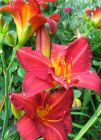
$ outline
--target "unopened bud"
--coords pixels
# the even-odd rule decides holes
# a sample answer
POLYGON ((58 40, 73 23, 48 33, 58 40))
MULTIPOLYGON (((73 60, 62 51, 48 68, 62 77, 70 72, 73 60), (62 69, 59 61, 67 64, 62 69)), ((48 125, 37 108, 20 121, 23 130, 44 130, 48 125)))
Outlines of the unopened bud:
POLYGON ((13 114, 16 119, 20 119, 24 114, 24 111, 23 111, 16 109, 16 108, 12 102, 11 105, 11 109, 13 114))
POLYGON ((0 33, 4 32, 3 31, 3 27, 5 23, 4 18, 2 14, 0 14, 0 33))
POLYGON ((5 36, 5 42, 10 46, 15 46, 16 44, 17 37, 16 32, 12 31, 11 31, 7 32, 7 34, 5 36))
POLYGON ((81 107, 81 102, 78 98, 74 98, 73 105, 72 104, 73 109, 80 109, 81 107))
POLYGON ((5 23, 3 27, 3 34, 5 34, 9 31, 10 27, 10 24, 9 23, 5 23))

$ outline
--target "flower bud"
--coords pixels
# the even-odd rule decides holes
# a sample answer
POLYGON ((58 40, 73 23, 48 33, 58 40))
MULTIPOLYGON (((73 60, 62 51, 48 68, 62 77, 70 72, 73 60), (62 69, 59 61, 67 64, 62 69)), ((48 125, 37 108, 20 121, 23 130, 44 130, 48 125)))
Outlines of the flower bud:
POLYGON ((5 34, 9 31, 10 27, 10 24, 9 23, 5 23, 3 27, 3 34, 5 34))
POLYGON ((17 37, 16 32, 12 31, 11 31, 7 32, 7 34, 5 36, 5 41, 7 45, 11 46, 15 46, 16 44, 17 37))
POLYGON ((19 110, 15 108, 15 107, 11 102, 11 109, 13 114, 16 119, 20 119, 24 114, 24 111, 19 110))
POLYGON ((81 107, 81 102, 78 98, 74 98, 73 105, 72 104, 73 109, 80 109, 81 107))
POLYGON ((0 14, 0 33, 4 32, 3 31, 3 27, 5 23, 4 18, 2 14, 0 14))

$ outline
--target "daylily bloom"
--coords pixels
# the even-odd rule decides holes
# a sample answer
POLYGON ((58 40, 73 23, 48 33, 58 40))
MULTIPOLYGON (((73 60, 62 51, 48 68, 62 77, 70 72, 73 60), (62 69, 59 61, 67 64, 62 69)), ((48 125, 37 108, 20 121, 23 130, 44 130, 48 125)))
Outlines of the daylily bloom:
MULTIPOLYGON (((54 22, 52 25, 48 19, 52 20, 53 22, 54 18, 54 15, 53 18, 47 17, 46 17, 43 15, 42 15, 39 5, 36 1, 30 0, 29 2, 25 2, 22 0, 16 0, 14 1, 9 3, 8 5, 0 7, 0 12, 4 11, 8 12, 13 16, 14 20, 14 21, 16 25, 18 36, 19 46, 22 46, 29 38, 33 33, 34 32, 47 22, 48 22, 50 26, 51 24, 51 28, 55 26, 56 22, 54 20, 55 24, 54 22)), ((59 16, 57 13, 56 15, 54 14, 59 20, 59 16)), ((56 29, 56 27, 54 31, 55 33, 56 29)))
POLYGON ((101 28, 101 8, 99 7, 98 6, 95 10, 91 9, 85 11, 87 16, 89 16, 91 20, 97 28, 101 28))
POLYGON ((47 2, 57 2, 57 0, 36 0, 40 6, 44 7, 42 8, 47 8, 47 2))
MULTIPOLYGON (((27 88, 29 91, 29 89, 35 92, 38 92, 44 90, 48 88, 51 88, 57 85, 60 85, 66 88, 67 89, 71 87, 81 87, 90 89, 99 92, 101 87, 101 81, 97 74, 94 72, 90 70, 91 62, 92 57, 91 48, 88 43, 88 39, 83 37, 82 37, 78 39, 77 39, 71 43, 67 46, 55 44, 52 44, 51 58, 45 57, 42 53, 41 51, 35 51, 30 48, 31 47, 22 48, 17 51, 17 55, 20 62, 23 67, 27 72, 25 76, 23 84, 27 84, 27 88), (30 88, 29 88, 32 83, 33 87, 32 85, 33 90, 30 88), (26 83, 24 82, 27 81, 26 83)), ((33 96, 34 93, 30 91, 30 92, 33 96)))
POLYGON ((54 91, 54 93, 48 92, 42 92, 37 94, 33 96, 28 97, 24 94, 27 94, 27 91, 20 94, 17 94, 13 93, 9 95, 9 97, 11 101, 18 110, 23 110, 25 113, 25 115, 21 117, 19 121, 17 123, 17 128, 19 132, 22 139, 25 140, 35 140, 40 137, 42 137, 46 140, 52 140, 54 137, 54 140, 67 140, 67 133, 70 133, 72 130, 72 121, 70 113, 71 108, 73 100, 73 93, 71 89, 70 88, 67 92, 65 89, 59 89, 58 91, 54 91))
POLYGON ((69 13, 73 10, 69 7, 67 7, 64 9, 66 13, 69 13))

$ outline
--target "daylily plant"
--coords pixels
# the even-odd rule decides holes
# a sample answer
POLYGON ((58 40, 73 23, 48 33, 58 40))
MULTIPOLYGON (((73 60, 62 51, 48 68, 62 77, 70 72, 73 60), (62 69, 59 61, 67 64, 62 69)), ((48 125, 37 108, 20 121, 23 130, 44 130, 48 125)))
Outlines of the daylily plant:
POLYGON ((91 18, 90 19, 94 24, 97 28, 101 28, 101 7, 97 7, 95 10, 91 9, 89 9, 85 11, 87 16, 91 18))
POLYGON ((60 19, 59 15, 57 14, 52 15, 54 16, 46 17, 44 16, 41 11, 39 5, 36 1, 32 0, 29 0, 29 2, 25 2, 22 0, 16 0, 14 1, 9 3, 8 5, 0 7, 0 12, 4 11, 8 12, 13 16, 15 24, 16 24, 17 31, 19 44, 20 48, 25 42, 26 44, 26 42, 33 33, 34 32, 47 22, 48 22, 50 27, 51 27, 50 31, 52 30, 52 33, 56 31, 57 25, 56 27, 56 22, 54 21, 56 18, 56 21, 60 19), (55 30, 54 28, 55 25, 55 30), (53 30, 51 29, 53 28, 53 30))
POLYGON ((90 70, 91 64, 92 55, 91 50, 91 46, 89 46, 87 38, 82 37, 78 39, 77 39, 68 45, 67 46, 55 44, 52 44, 51 58, 45 57, 39 49, 39 51, 35 51, 30 48, 31 47, 22 48, 17 51, 17 55, 20 62, 23 67, 27 72, 24 79, 23 84, 26 85, 27 90, 30 90, 30 94, 32 95, 46 89, 51 88, 55 86, 60 85, 66 88, 67 89, 71 87, 79 87, 88 88, 97 92, 99 92, 101 87, 101 81, 97 74, 94 72, 90 70), (31 89, 30 86, 30 85, 33 85, 31 89))
POLYGON ((74 95, 71 89, 70 88, 67 92, 64 88, 60 89, 51 93, 52 92, 42 92, 29 97, 25 95, 30 94, 27 90, 20 93, 21 94, 11 93, 9 96, 11 102, 13 103, 17 110, 21 110, 25 112, 25 114, 21 117, 17 123, 17 128, 19 132, 22 139, 25 140, 35 140, 40 137, 42 137, 46 140, 52 140, 54 137, 54 140, 67 140, 67 133, 70 133, 72 130, 72 121, 70 113, 71 108, 73 100, 73 95, 74 95))

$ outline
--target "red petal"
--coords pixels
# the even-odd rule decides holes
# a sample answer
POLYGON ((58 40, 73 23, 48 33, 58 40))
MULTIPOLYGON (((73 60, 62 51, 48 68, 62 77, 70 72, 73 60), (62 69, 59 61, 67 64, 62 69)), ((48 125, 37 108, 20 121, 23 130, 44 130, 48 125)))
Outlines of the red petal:
POLYGON ((42 74, 41 78, 37 77, 35 77, 35 74, 31 73, 27 73, 24 79, 23 84, 23 91, 26 92, 27 97, 28 96, 36 95, 35 94, 47 89, 52 88, 53 87, 52 83, 48 81, 48 76, 46 79, 42 79, 43 75, 42 74))
POLYGON ((91 16, 91 13, 93 13, 93 10, 89 9, 84 12, 88 15, 86 16, 91 16))
POLYGON ((52 20, 59 21, 60 19, 60 15, 56 13, 48 17, 52 20))
POLYGON ((94 72, 88 71, 90 72, 84 73, 86 74, 78 75, 78 77, 79 81, 76 86, 77 86, 90 89, 95 91, 98 92, 100 91, 101 87, 101 81, 97 74, 94 72))
POLYGON ((40 3, 40 4, 45 10, 47 8, 47 4, 44 2, 40 3))
POLYGON ((49 114, 48 117, 48 119, 53 120, 59 120, 59 119, 64 117, 66 114, 70 114, 70 112, 72 105, 74 97, 74 94, 72 90, 70 88, 68 91, 64 89, 61 89, 59 90, 55 92, 54 91, 54 95, 53 93, 48 102, 48 103, 51 107, 52 109, 49 114))
POLYGON ((50 29, 50 33, 52 33, 56 32, 57 28, 57 23, 55 22, 60 20, 60 18, 59 14, 53 14, 53 15, 47 18, 47 21, 49 25, 50 29))
POLYGON ((45 2, 57 2, 57 0, 42 0, 45 2))
POLYGON ((64 128, 62 123, 52 123, 46 126, 46 131, 44 128, 42 135, 43 136, 45 140, 53 140, 51 139, 58 140, 68 140, 67 135, 64 128))
POLYGON ((36 123, 30 118, 26 115, 22 117, 17 123, 17 128, 20 133, 20 135, 22 139, 23 140, 35 140, 39 137, 41 136, 41 135, 38 128, 37 127, 36 123))
POLYGON ((17 94, 13 93, 9 95, 9 98, 12 103, 13 103, 16 108, 17 109, 25 111, 25 112, 30 115, 33 114, 37 113, 35 112, 37 107, 37 105, 38 107, 41 102, 41 99, 39 94, 36 95, 32 97, 29 97, 25 96, 25 93, 21 94, 17 94))
POLYGON ((72 131, 72 120, 71 115, 68 115, 64 121, 64 123, 66 127, 66 128, 70 134, 72 131))
POLYGON ((39 75, 40 76, 46 76, 48 72, 49 68, 49 64, 50 66, 51 64, 50 60, 46 57, 42 55, 41 51, 34 51, 29 47, 24 47, 26 48, 22 48, 17 51, 17 55, 20 62, 24 68, 26 70, 30 72, 34 72, 32 73, 36 75, 35 76, 39 75))
POLYGON ((32 24, 32 33, 36 31, 43 25, 45 25, 43 24, 47 22, 46 17, 41 14, 38 14, 34 16, 28 21, 32 24))
POLYGON ((47 21, 49 25, 50 31, 51 34, 55 33, 57 29, 57 25, 56 21, 52 20, 48 18, 47 17, 47 21))
POLYGON ((67 50, 66 61, 67 59, 67 64, 70 63, 72 64, 72 73, 78 73, 82 72, 87 71, 89 70, 91 63, 90 65, 92 56, 91 50, 88 43, 88 39, 83 37, 82 37, 78 39, 73 42, 68 46, 67 50))
POLYGON ((51 57, 53 61, 56 61, 57 58, 61 61, 62 58, 65 57, 66 53, 67 53, 66 46, 62 45, 60 45, 53 43, 52 46, 52 52, 51 57))

